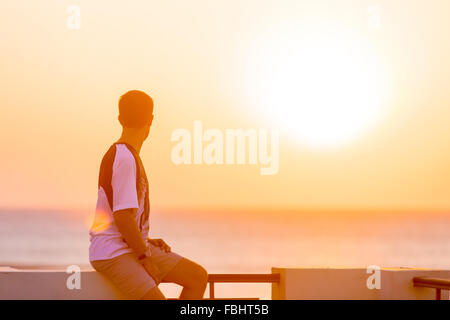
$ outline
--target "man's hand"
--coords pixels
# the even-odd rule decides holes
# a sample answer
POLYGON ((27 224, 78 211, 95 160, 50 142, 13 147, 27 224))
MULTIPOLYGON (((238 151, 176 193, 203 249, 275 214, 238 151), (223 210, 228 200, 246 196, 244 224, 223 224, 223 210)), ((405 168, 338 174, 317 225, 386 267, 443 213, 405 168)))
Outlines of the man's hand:
POLYGON ((149 237, 148 242, 151 244, 162 249, 163 250, 168 253, 169 252, 171 252, 171 247, 167 245, 164 241, 165 240, 159 239, 150 239, 149 237))
POLYGON ((142 260, 142 263, 144 267, 148 273, 154 280, 157 285, 161 282, 161 275, 160 271, 157 266, 153 263, 151 255, 142 260))

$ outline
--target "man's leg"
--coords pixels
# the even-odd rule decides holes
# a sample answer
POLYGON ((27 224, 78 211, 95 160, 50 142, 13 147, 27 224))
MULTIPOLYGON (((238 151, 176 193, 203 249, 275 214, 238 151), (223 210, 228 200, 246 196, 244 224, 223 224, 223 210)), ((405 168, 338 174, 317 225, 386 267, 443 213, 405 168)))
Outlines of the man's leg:
POLYGON ((141 299, 142 300, 166 300, 166 298, 164 295, 156 285, 155 287, 148 291, 141 299))
POLYGON ((157 300, 166 299, 153 280, 139 261, 135 255, 131 253, 128 253, 111 259, 103 260, 91 261, 92 266, 99 272, 103 274, 114 285, 129 299, 143 299, 148 300, 159 299, 157 300))
POLYGON ((182 258, 168 274, 164 277, 164 281, 173 282, 184 287, 180 295, 179 299, 184 300, 195 300, 202 299, 206 288, 207 284, 208 273, 203 267, 196 263, 186 258, 182 258))

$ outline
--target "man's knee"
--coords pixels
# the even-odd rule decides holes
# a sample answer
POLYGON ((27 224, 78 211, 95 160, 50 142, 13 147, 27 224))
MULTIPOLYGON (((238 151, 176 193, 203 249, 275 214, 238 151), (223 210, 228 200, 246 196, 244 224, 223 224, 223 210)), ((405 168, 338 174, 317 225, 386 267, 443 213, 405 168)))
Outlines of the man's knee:
POLYGON ((198 278, 198 283, 203 286, 207 286, 206 285, 208 281, 208 273, 206 269, 199 265, 198 278))
POLYGON ((192 277, 189 282, 188 280, 187 286, 189 287, 202 288, 202 289, 206 287, 208 280, 208 274, 205 268, 204 269, 201 265, 195 264, 195 266, 192 271, 192 277))

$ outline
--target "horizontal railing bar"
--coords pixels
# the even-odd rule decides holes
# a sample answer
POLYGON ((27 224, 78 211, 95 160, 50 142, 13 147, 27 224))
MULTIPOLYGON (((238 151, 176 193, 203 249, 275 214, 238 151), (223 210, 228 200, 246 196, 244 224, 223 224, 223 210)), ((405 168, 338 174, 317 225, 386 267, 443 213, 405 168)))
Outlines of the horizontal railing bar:
POLYGON ((257 297, 251 297, 247 298, 206 298, 203 300, 253 300, 251 301, 256 300, 261 300, 257 297))
MULTIPOLYGON (((247 283, 280 283, 280 274, 208 274, 208 282, 221 283, 229 282, 240 283, 238 282, 247 283)), ((162 282, 168 282, 163 280, 162 282)))
MULTIPOLYGON (((257 297, 250 297, 246 298, 205 298, 202 300, 253 300, 261 300, 257 297)), ((180 300, 177 298, 169 298, 166 300, 180 300)))
POLYGON ((208 282, 215 282, 215 283, 219 282, 226 283, 224 282, 245 283, 280 283, 280 274, 209 274, 208 277, 208 282))
POLYGON ((450 280, 448 279, 431 278, 425 277, 417 277, 413 278, 414 287, 420 287, 435 288, 439 289, 450 290, 450 280))

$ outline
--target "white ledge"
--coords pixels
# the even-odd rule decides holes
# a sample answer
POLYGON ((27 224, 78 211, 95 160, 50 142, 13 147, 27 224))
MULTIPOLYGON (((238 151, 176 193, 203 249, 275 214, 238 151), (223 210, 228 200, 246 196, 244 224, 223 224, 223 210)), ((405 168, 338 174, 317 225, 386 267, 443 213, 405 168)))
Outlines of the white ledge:
MULTIPOLYGON (((403 268, 380 268, 379 273, 379 288, 369 288, 367 279, 375 274, 367 272, 367 268, 324 267, 326 268, 272 268, 272 273, 280 273, 280 283, 272 283, 272 299, 306 300, 311 299, 341 299, 376 300, 405 299, 414 300, 435 299, 435 289, 413 287, 413 277, 428 277, 450 279, 450 270, 403 268)), ((73 300, 86 299, 90 300, 95 299, 105 300, 125 298, 111 283, 98 273, 94 271, 82 271, 78 273, 68 273, 64 270, 22 270, 6 267, 0 267, 0 300, 11 300, 20 299, 33 300, 64 299, 73 300), (78 280, 79 289, 74 286, 76 280, 73 276, 79 276, 78 280)), ((442 299, 448 299, 448 291, 442 291, 442 299)))
MULTIPOLYGON (((337 299, 350 300, 422 300, 435 299, 435 289, 413 287, 413 277, 428 277, 450 279, 450 270, 443 270, 412 268, 379 268, 378 288, 367 284, 368 281, 373 284, 375 272, 366 268, 353 268, 339 267, 337 268, 301 268, 297 269, 287 268, 272 268, 272 273, 280 273, 280 284, 272 284, 272 299, 292 299, 309 300, 322 299, 333 300, 337 299)), ((448 291, 442 291, 442 299, 448 299, 448 291)))

